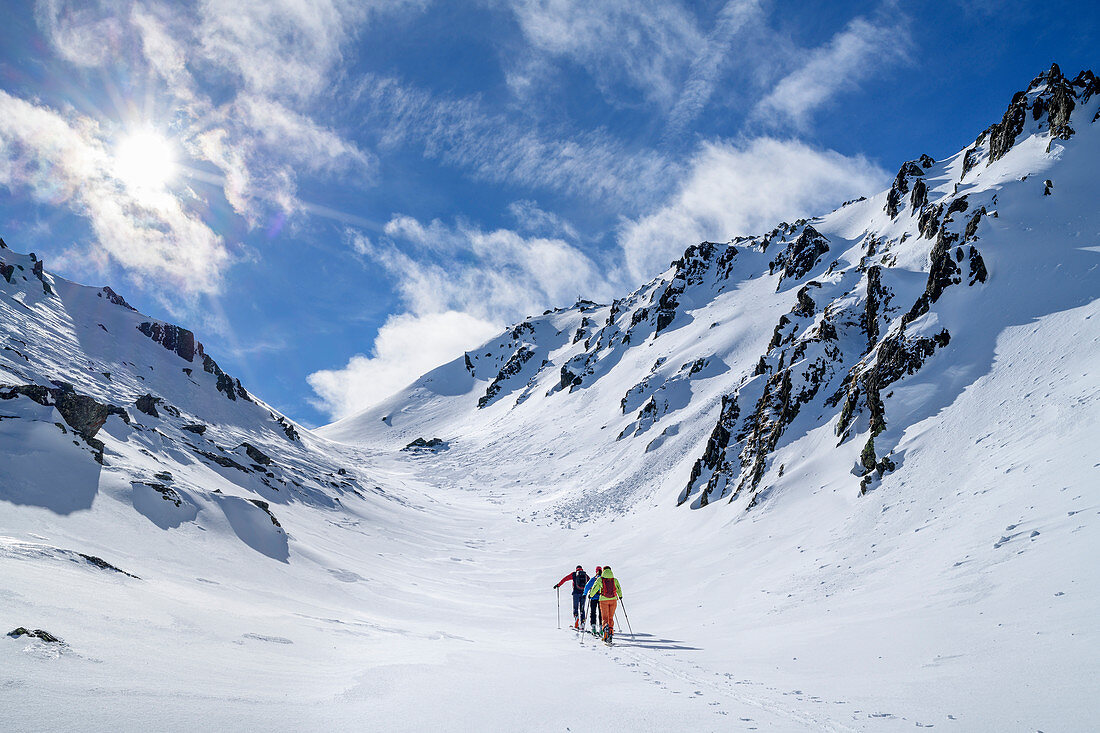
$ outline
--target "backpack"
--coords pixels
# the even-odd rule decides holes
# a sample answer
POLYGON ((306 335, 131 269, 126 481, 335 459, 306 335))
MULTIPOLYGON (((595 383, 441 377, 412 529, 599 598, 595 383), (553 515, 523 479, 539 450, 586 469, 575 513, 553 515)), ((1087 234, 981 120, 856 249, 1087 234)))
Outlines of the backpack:
POLYGON ((602 577, 601 597, 605 599, 614 599, 618 597, 618 594, 615 585, 615 578, 602 577))
POLYGON ((573 575, 573 592, 579 594, 583 593, 586 585, 590 577, 582 570, 580 571, 575 571, 573 575))

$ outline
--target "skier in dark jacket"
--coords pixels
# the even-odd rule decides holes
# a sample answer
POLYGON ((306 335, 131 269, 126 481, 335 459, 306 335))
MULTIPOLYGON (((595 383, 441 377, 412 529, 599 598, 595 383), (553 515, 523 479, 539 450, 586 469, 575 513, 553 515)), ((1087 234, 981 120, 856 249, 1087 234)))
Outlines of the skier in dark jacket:
POLYGON ((556 589, 568 581, 572 581, 574 628, 579 629, 585 624, 586 616, 586 607, 584 589, 590 578, 579 564, 573 573, 566 576, 552 587, 556 589))
POLYGON ((599 598, 600 594, 598 585, 601 578, 602 568, 597 566, 594 574, 589 580, 585 587, 585 597, 590 606, 589 611, 589 616, 591 623, 591 631, 594 635, 598 635, 598 628, 602 626, 602 620, 599 613, 599 598))

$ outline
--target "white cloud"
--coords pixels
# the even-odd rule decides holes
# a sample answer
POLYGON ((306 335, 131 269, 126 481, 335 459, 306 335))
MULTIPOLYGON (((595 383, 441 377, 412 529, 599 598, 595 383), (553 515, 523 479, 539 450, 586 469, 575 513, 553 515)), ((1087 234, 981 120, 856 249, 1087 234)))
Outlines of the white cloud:
POLYGON ((93 67, 103 64, 122 48, 122 40, 125 36, 124 10, 126 3, 110 0, 37 0, 35 11, 37 21, 54 48, 63 58, 76 65, 93 67))
POLYGON ((544 132, 535 125, 506 114, 486 112, 479 98, 442 98, 393 79, 367 76, 361 81, 358 96, 368 120, 381 130, 380 146, 389 149, 405 144, 422 145, 425 156, 466 170, 476 179, 599 198, 605 206, 635 207, 663 190, 676 165, 656 149, 635 149, 600 128, 568 136, 544 132))
POLYGON ((230 257, 224 241, 177 197, 167 190, 134 190, 121 182, 108 136, 93 119, 73 114, 68 118, 47 107, 25 101, 0 92, 0 184, 14 190, 26 188, 37 200, 63 206, 88 218, 100 244, 113 261, 142 277, 169 280, 184 293, 215 292, 220 285, 221 274, 230 257))
POLYGON ((462 221, 452 226, 436 220, 425 224, 412 217, 398 214, 385 225, 383 242, 375 243, 358 231, 347 229, 346 241, 357 254, 373 259, 392 275, 407 312, 390 318, 377 334, 370 356, 356 355, 342 369, 320 371, 309 377, 309 382, 321 401, 317 406, 338 419, 378 402, 413 381, 416 376, 454 358, 500 332, 504 326, 554 305, 568 305, 580 297, 607 299, 622 285, 609 283, 602 269, 579 249, 560 239, 523 235, 508 229, 485 231, 462 221))
POLYGON ((640 283, 666 268, 688 246, 704 240, 727 241, 734 236, 761 233, 781 221, 825 212, 849 198, 874 192, 888 183, 887 173, 861 156, 847 157, 833 151, 817 150, 797 141, 785 141, 764 137, 747 143, 713 142, 704 144, 691 162, 691 172, 680 185, 679 190, 660 210, 638 219, 625 221, 618 236, 629 275, 640 283))
POLYGON ((272 98, 306 100, 332 87, 335 75, 332 70, 343 60, 343 49, 356 35, 359 29, 374 13, 403 11, 424 6, 424 0, 400 0, 359 2, 352 0, 200 0, 198 35, 203 58, 237 76, 244 88, 253 93, 272 98))
POLYGON ((892 17, 890 21, 871 21, 861 17, 854 19, 825 45, 811 52, 803 65, 780 80, 772 91, 757 104, 753 112, 756 118, 774 123, 788 121, 801 129, 807 126, 815 112, 839 93, 853 89, 862 81, 891 64, 906 61, 912 43, 903 16, 890 3, 885 7, 892 17))
POLYGON ((508 205, 508 211, 516 221, 521 231, 546 235, 563 237, 575 241, 578 237, 576 229, 569 223, 556 214, 547 211, 539 207, 535 201, 529 200, 518 200, 508 205))
POLYGON ((616 91, 616 87, 624 85, 642 93, 649 100, 664 106, 671 102, 696 49, 704 41, 694 14, 678 2, 656 0, 640 3, 629 0, 522 0, 508 4, 533 52, 565 58, 584 67, 611 101, 627 101, 629 97, 616 91))
POLYGON ((485 321, 463 312, 445 311, 420 315, 404 314, 390 317, 379 330, 369 356, 360 354, 352 357, 343 369, 318 371, 308 376, 308 382, 320 399, 315 405, 337 419, 348 416, 379 402, 408 385, 420 375, 452 360, 466 351, 476 347, 501 331, 500 325, 485 321))
POLYGON ((703 111, 711 97, 719 78, 722 66, 727 59, 735 40, 749 28, 758 34, 764 34, 762 0, 729 0, 719 13, 713 29, 698 49, 690 68, 690 72, 669 115, 668 134, 680 133, 703 111))

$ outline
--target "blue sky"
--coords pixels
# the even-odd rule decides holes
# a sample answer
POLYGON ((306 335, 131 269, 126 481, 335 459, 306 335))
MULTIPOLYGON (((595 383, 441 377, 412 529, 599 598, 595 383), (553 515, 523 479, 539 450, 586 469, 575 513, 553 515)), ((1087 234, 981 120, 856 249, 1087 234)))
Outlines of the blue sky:
POLYGON ((273 405, 310 426, 360 409, 524 316, 585 297, 607 301, 657 274, 689 244, 769 230, 779 220, 827 212, 843 200, 883 189, 903 161, 926 153, 938 158, 954 153, 1001 115, 1012 94, 1055 60, 1068 75, 1092 66, 1100 9, 1091 4, 972 1, 848 3, 525 0, 514 2, 231 0, 179 3, 47 0, 4 4, 6 22, 0 30, 0 233, 16 250, 37 252, 56 273, 87 284, 110 284, 143 312, 193 328, 224 368, 273 405))

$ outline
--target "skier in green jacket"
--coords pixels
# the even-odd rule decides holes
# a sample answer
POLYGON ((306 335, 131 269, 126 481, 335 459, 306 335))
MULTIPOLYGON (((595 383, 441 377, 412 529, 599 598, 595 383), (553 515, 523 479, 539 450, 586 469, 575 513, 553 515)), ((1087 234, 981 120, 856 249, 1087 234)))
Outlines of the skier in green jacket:
POLYGON ((618 602, 623 596, 621 586, 613 574, 610 566, 604 565, 596 585, 599 591, 599 608, 603 621, 603 640, 610 644, 613 638, 615 613, 618 602))

